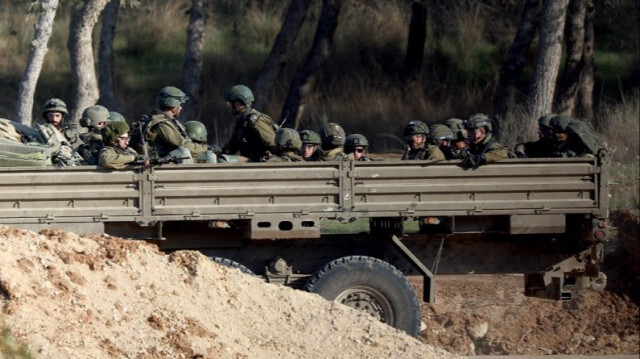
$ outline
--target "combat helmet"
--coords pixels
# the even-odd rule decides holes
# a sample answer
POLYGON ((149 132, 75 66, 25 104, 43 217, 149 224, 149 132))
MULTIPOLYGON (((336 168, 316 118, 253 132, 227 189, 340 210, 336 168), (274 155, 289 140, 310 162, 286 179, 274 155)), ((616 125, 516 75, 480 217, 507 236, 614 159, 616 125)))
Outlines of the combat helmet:
POLYGON ((413 120, 408 123, 403 132, 403 136, 406 138, 416 134, 422 134, 427 135, 429 134, 429 130, 427 125, 423 122, 418 120, 413 120))
POLYGON ((284 149, 298 150, 301 148, 302 144, 300 137, 297 131, 291 128, 280 128, 276 133, 275 141, 276 145, 280 146, 284 149))
POLYGON ((538 126, 541 128, 547 128, 551 129, 551 127, 550 123, 552 118, 558 115, 556 114, 550 113, 552 114, 547 114, 539 117, 538 122, 538 126))
POLYGON ((58 112, 62 113, 64 119, 68 115, 68 111, 65 102, 57 98, 51 98, 44 103, 41 114, 43 118, 46 118, 48 112, 58 112))
POLYGON ((196 121, 189 121, 184 124, 188 136, 193 142, 207 143, 208 137, 207 129, 202 122, 196 121))
POLYGON ((225 92, 224 96, 224 100, 228 102, 232 102, 237 100, 240 101, 247 106, 250 106, 255 100, 254 96, 251 90, 247 86, 243 85, 234 85, 225 92))
POLYGON ((445 121, 444 124, 450 128, 450 129, 457 138, 460 141, 466 139, 467 135, 467 131, 465 125, 465 121, 461 119, 457 118, 450 118, 445 121))
POLYGON ((115 111, 109 111, 110 120, 112 121, 119 122, 125 122, 126 124, 126 120, 124 116, 119 113, 115 111))
POLYGON ((563 114, 559 114, 554 116, 550 119, 550 125, 554 132, 559 133, 566 133, 567 128, 574 120, 569 116, 563 114))
POLYGON ((369 144, 368 141, 365 136, 364 136, 360 134, 352 134, 348 136, 347 136, 345 140, 344 148, 346 153, 350 153, 354 151, 356 147, 361 147, 368 148, 369 144))
POLYGON ((598 151, 598 146, 589 125, 585 122, 581 121, 573 121, 566 127, 566 131, 569 136, 579 139, 585 147, 587 147, 590 153, 594 154, 598 151))
POLYGON ((320 129, 319 134, 323 147, 340 147, 344 145, 346 135, 344 130, 341 126, 336 123, 330 122, 325 125, 320 129))
POLYGON ((467 121, 466 130, 477 129, 485 126, 487 134, 491 132, 493 128, 492 121, 488 116, 481 113, 477 113, 469 117, 467 121))
POLYGON ((105 127, 101 130, 103 143, 107 146, 111 146, 118 136, 121 136, 129 131, 129 127, 126 122, 119 122, 109 121, 105 127))
POLYGON ((188 98, 185 93, 181 90, 172 86, 168 86, 163 88, 159 91, 157 95, 156 100, 157 105, 161 108, 172 108, 177 107, 187 102, 188 98))
POLYGON ((453 132, 451 130, 448 126, 441 124, 435 124, 431 126, 431 134, 432 140, 438 143, 438 145, 441 141, 446 140, 453 140, 454 136, 453 132))
POLYGON ((80 126, 84 127, 89 128, 97 126, 101 122, 110 122, 110 114, 107 108, 100 105, 88 106, 83 112, 81 118, 79 121, 80 126))
POLYGON ((319 135, 315 132, 310 130, 304 130, 299 132, 299 134, 302 144, 305 145, 309 144, 312 145, 319 145, 321 144, 321 140, 319 135))

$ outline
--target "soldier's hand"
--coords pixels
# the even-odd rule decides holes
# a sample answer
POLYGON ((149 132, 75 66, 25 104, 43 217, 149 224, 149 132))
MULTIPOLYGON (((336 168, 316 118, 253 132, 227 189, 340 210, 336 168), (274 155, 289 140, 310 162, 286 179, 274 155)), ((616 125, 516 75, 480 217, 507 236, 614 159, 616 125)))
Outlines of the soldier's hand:
POLYGON ((471 154, 469 153, 467 157, 463 160, 461 165, 466 168, 474 168, 484 163, 485 159, 483 154, 471 154))

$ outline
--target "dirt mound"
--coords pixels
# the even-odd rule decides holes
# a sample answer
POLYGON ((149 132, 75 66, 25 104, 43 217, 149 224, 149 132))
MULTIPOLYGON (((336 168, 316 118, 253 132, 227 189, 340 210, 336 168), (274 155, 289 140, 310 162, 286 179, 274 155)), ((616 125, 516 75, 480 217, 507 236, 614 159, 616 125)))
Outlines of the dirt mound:
POLYGON ((157 358, 299 358, 302 352, 306 357, 365 358, 393 357, 412 358, 443 358, 458 357, 425 344, 352 309, 323 300, 319 296, 271 284, 217 264, 197 252, 183 251, 165 255, 148 243, 123 240, 108 236, 79 236, 57 230, 48 230, 36 233, 0 226, 0 291, 3 297, 3 322, 19 340, 26 342, 34 356, 44 358, 96 358, 119 357, 157 358))

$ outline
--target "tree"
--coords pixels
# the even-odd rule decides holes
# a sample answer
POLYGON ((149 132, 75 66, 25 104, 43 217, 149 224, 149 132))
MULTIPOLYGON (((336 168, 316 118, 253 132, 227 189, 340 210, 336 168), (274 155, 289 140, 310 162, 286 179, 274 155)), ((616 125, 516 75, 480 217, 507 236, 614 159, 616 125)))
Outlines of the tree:
POLYGON ((555 108, 555 112, 573 116, 576 102, 576 97, 584 66, 584 54, 585 26, 587 4, 587 0, 570 0, 568 8, 565 33, 566 45, 566 59, 563 73, 559 81, 555 108))
POLYGON ((254 92, 256 100, 254 104, 256 108, 263 109, 268 101, 273 87, 281 69, 285 67, 290 54, 300 29, 305 19, 311 0, 291 0, 283 23, 270 52, 256 81, 254 88, 254 92))
POLYGON ((18 102, 17 106, 16 120, 26 125, 30 126, 32 121, 32 114, 35 90, 42 67, 44 57, 48 50, 47 45, 52 32, 54 19, 58 5, 58 0, 41 0, 39 8, 39 16, 34 26, 34 36, 31 43, 29 55, 25 69, 18 90, 18 102))
POLYGON ((413 1, 411 5, 411 18, 409 26, 407 48, 403 67, 404 77, 405 81, 411 81, 415 80, 421 71, 423 61, 427 27, 427 8, 423 1, 413 1))
POLYGON ((302 66, 298 71, 292 82, 282 110, 281 118, 287 117, 294 124, 293 128, 297 128, 304 113, 305 101, 308 96, 314 88, 315 75, 318 69, 324 65, 331 51, 333 40, 333 35, 336 29, 338 22, 338 18, 342 4, 342 0, 323 0, 321 12, 318 22, 311 49, 307 55, 302 66))
MULTIPOLYGON (((532 119, 536 119, 545 114, 551 113, 554 94, 562 53, 562 48, 563 32, 569 0, 544 0, 542 15, 539 28, 539 37, 538 48, 533 71, 533 77, 529 95, 529 114, 532 119)), ((529 132, 535 133, 535 121, 531 121, 529 128, 529 132)))
POLYGON ((67 45, 69 50, 71 62, 72 92, 71 104, 69 114, 71 121, 77 122, 77 116, 83 109, 96 103, 99 97, 99 93, 96 75, 93 52, 92 39, 92 31, 106 5, 109 0, 84 0, 73 7, 71 16, 69 36, 67 45))
POLYGON ((516 104, 516 89, 515 84, 522 74, 524 68, 527 64, 527 54, 535 37, 541 10, 541 0, 526 0, 521 20, 513 42, 509 49, 505 60, 500 69, 498 83, 493 98, 496 133, 500 133, 501 124, 507 119, 509 114, 516 104))
POLYGON ((99 103, 111 110, 123 112, 123 108, 115 94, 113 79, 113 43, 118 15, 118 11, 120 4, 120 0, 110 0, 104 10, 102 25, 100 36, 100 42, 98 54, 99 82, 99 103))
POLYGON ((187 43, 185 53, 185 59, 183 67, 183 71, 182 88, 192 100, 191 104, 185 107, 184 114, 185 118, 199 117, 199 104, 201 96, 201 76, 203 64, 203 56, 202 56, 205 40, 205 31, 207 16, 207 12, 209 5, 209 0, 192 0, 192 6, 190 10, 190 21, 187 30, 187 43))
POLYGON ((584 47, 583 52, 583 71, 579 85, 578 98, 578 103, 576 111, 576 115, 586 118, 593 121, 594 119, 593 97, 594 85, 595 84, 593 59, 594 55, 594 44, 595 38, 594 27, 595 9, 593 0, 588 0, 585 19, 584 47))

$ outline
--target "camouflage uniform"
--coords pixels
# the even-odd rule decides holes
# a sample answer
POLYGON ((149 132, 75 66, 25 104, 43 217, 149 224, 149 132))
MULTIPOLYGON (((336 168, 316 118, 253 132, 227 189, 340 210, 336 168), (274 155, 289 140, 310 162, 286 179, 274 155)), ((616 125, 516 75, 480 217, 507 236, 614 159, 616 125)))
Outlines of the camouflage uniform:
POLYGON ((282 152, 278 155, 268 152, 266 156, 264 157, 263 162, 300 162, 305 160, 298 154, 293 151, 285 151, 287 152, 282 152))
POLYGON ((344 152, 343 146, 346 138, 344 129, 336 123, 328 123, 320 129, 319 134, 321 139, 324 155, 322 159, 324 161, 338 161, 347 159, 347 156, 344 152))
POLYGON ((568 125, 566 129, 568 137, 566 142, 568 149, 563 155, 566 157, 582 157, 596 154, 598 147, 589 125, 580 120, 578 120, 568 125))
POLYGON ((348 160, 365 161, 371 161, 371 159, 366 153, 367 148, 368 150, 369 145, 368 141, 364 135, 358 134, 353 134, 348 136, 345 140, 344 151, 348 160), (355 157, 355 151, 357 147, 361 147, 366 151, 361 157, 356 160, 355 157))
POLYGON ((205 152, 209 147, 205 144, 199 144, 195 143, 188 138, 185 128, 176 118, 172 117, 169 113, 154 109, 150 115, 151 119, 147 127, 147 136, 158 157, 164 157, 179 147, 185 148, 191 153, 192 157, 196 157, 200 154, 205 152))
POLYGON ((297 162, 304 161, 303 157, 298 154, 299 150, 302 145, 298 132, 291 128, 280 128, 277 132, 274 141, 277 147, 278 151, 275 155, 268 152, 266 156, 263 159, 264 162, 297 162))
POLYGON ((101 132, 101 123, 105 125, 111 120, 109 111, 105 107, 98 105, 88 107, 84 110, 80 122, 81 127, 87 128, 88 132, 80 134, 80 139, 82 140, 83 144, 78 147, 78 151, 83 158, 86 164, 91 165, 97 165, 100 150, 104 147, 101 132))
POLYGON ((208 136, 206 128, 201 122, 197 121, 189 121, 184 124, 188 137, 195 143, 198 144, 202 144, 206 145, 208 149, 204 152, 194 157, 194 163, 217 163, 217 157, 216 152, 220 152, 215 146, 211 146, 207 144, 208 140, 208 136))

